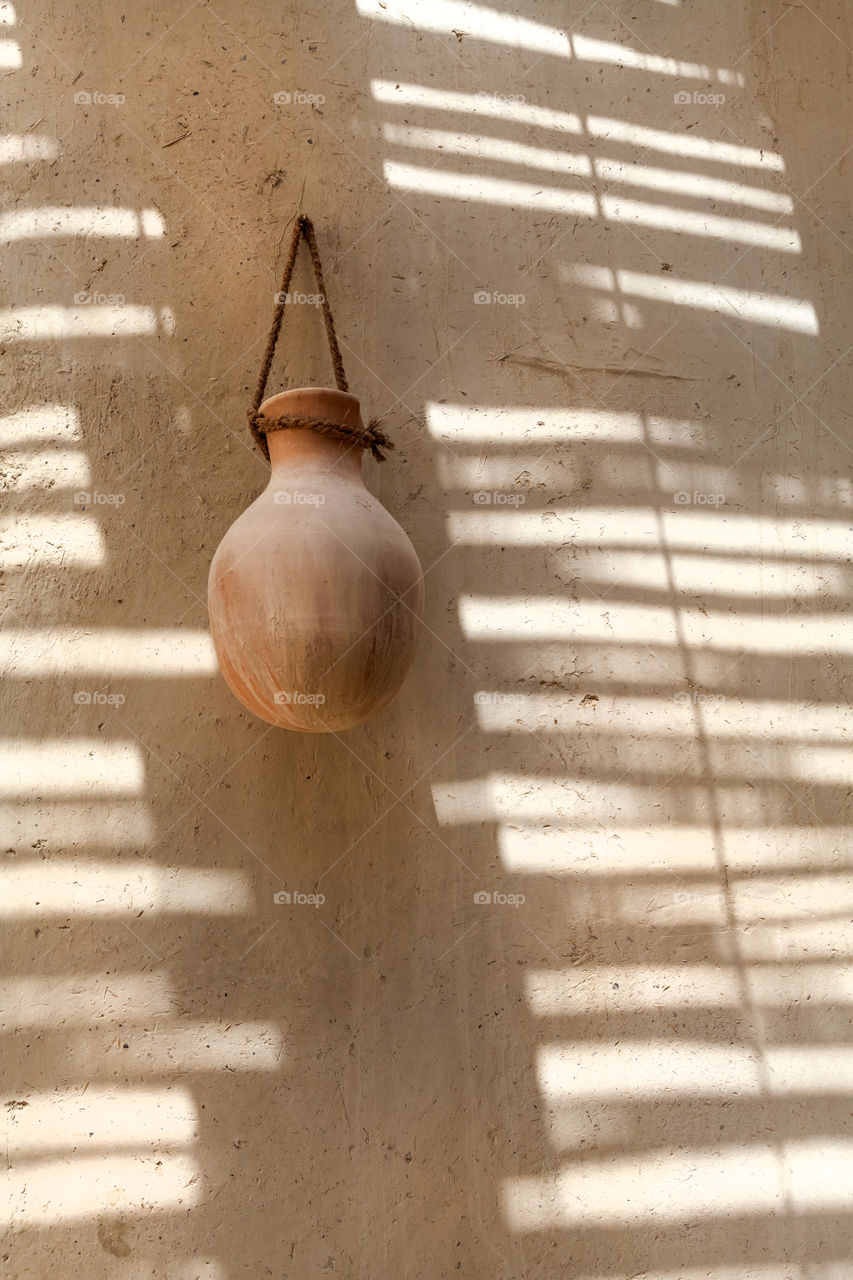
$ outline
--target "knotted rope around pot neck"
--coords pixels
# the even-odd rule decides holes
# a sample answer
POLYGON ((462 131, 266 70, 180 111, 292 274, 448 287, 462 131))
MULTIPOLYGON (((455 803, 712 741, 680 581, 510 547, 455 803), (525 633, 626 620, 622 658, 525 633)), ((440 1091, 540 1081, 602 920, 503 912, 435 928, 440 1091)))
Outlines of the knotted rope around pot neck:
POLYGON ((378 461, 386 460, 382 450, 395 448, 394 444, 381 429, 377 419, 371 420, 367 427, 360 428, 308 417, 285 415, 275 418, 267 418, 258 412, 262 403, 280 332, 300 240, 304 238, 309 248, 323 312, 323 316, 338 390, 348 392, 348 386, 325 285, 313 224, 303 213, 296 220, 286 261, 275 311, 251 407, 247 415, 250 429, 256 445, 269 461, 266 433, 276 430, 301 428, 336 437, 362 449, 369 449, 378 461))

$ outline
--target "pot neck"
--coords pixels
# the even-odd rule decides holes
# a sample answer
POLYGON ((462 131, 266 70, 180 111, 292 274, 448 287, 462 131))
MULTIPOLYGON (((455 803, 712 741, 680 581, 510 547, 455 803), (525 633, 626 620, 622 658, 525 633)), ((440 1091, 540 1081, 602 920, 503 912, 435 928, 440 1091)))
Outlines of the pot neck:
POLYGON ((269 432, 266 438, 269 451, 272 476, 278 481, 285 480, 290 472, 307 467, 329 473, 343 479, 362 481, 362 449, 352 443, 308 429, 289 428, 269 432))

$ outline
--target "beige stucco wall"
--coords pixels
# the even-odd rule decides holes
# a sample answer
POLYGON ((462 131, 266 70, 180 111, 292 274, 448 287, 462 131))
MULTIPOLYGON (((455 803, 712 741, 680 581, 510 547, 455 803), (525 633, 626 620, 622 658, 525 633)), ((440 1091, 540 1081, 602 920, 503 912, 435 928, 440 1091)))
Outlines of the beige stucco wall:
MULTIPOLYGON (((227 3, 61 6, 4 4, 3 389, 3 808, 7 1105, 13 1226, 5 1250, 9 1276, 131 1280, 344 1277, 503 1280, 848 1280, 850 1265, 851 968, 848 717, 849 475, 849 18, 841 2, 495 6, 398 0, 311 6, 227 3), (212 666, 205 608, 206 571, 218 540, 267 479, 244 426, 292 215, 302 207, 315 219, 351 383, 367 413, 383 415, 399 446, 384 467, 365 462, 367 482, 410 533, 426 567, 427 613, 415 669, 390 712, 341 738, 287 736, 242 712, 212 666), (321 907, 275 904, 279 890, 324 895, 321 907)), ((289 313, 275 387, 328 378, 317 317, 306 305, 289 313)))

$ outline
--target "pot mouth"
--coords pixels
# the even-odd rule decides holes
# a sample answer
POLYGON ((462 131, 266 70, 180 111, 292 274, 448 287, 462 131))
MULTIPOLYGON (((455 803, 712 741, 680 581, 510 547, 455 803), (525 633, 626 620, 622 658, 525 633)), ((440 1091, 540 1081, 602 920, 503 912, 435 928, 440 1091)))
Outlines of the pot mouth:
POLYGON ((359 399, 352 394, 335 389, 312 387, 288 389, 265 400, 258 410, 258 430, 264 432, 263 418, 273 419, 287 417, 314 419, 363 431, 364 427, 361 416, 359 399))

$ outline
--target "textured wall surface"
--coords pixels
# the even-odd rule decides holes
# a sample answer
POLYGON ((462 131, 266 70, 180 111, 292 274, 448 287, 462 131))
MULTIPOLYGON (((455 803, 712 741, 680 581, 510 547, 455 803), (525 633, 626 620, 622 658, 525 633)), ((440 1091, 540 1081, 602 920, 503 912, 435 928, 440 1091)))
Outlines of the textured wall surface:
MULTIPOLYGON (((849 834, 850 336, 845 307, 850 266, 850 14, 840 0, 462 3, 457 0, 349 0, 328 6, 229 1, 74 5, 0 3, 2 85, 2 593, 3 739, 0 743, 5 1108, 12 1224, 2 1252, 10 1279, 223 1280, 335 1276, 422 1280, 848 1280, 851 1272, 853 871, 849 834), (366 481, 410 533, 426 568, 427 610, 415 668, 393 708, 341 737, 297 738, 253 720, 232 698, 213 665, 205 603, 207 566, 222 534, 267 481, 244 427, 292 217, 302 207, 314 217, 352 388, 399 444, 384 467, 365 461, 366 481), (275 902, 278 892, 322 896, 320 905, 275 902)), ((292 304, 270 389, 329 379, 317 308, 292 304)))

